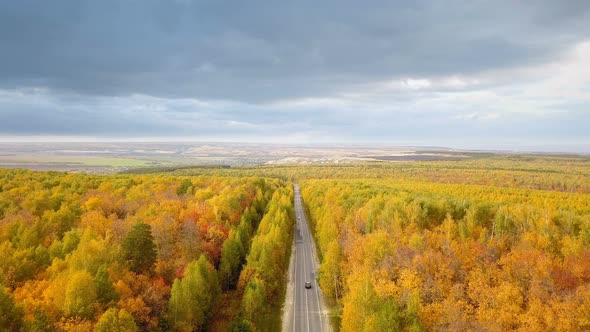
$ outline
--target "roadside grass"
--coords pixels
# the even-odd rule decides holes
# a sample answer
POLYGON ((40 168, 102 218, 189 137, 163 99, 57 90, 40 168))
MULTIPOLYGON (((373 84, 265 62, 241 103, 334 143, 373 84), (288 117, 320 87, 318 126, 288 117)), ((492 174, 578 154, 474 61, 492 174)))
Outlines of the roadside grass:
POLYGON ((329 318, 331 326, 333 332, 337 332, 340 331, 341 324, 342 310, 342 306, 331 298, 324 296, 325 301, 327 306, 329 310, 329 318))

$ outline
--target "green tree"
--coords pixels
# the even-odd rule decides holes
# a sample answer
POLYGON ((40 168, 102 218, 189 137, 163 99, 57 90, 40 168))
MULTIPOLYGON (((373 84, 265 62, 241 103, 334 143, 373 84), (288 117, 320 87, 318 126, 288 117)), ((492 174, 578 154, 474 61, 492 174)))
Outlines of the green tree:
POLYGON ((63 239, 63 255, 67 255, 67 254, 72 252, 73 251, 77 248, 79 244, 81 239, 80 232, 77 230, 72 230, 65 233, 63 239))
POLYGON ((51 261, 55 258, 58 258, 63 259, 65 256, 63 252, 63 244, 60 240, 55 240, 51 245, 49 248, 49 253, 51 261))
POLYGON ((249 208, 246 208, 242 216, 239 224, 236 231, 236 235, 240 240, 243 249, 245 250, 244 255, 247 254, 247 250, 250 246, 253 233, 254 229, 252 227, 257 226, 258 222, 259 216, 249 208))
POLYGON ((233 322, 231 327, 230 330, 232 332, 252 332, 256 331, 256 330, 251 322, 247 320, 243 319, 238 319, 233 322))
POLYGON ((406 310, 406 320, 410 323, 409 331, 414 332, 420 332, 425 331, 420 320, 419 314, 420 304, 420 299, 419 294, 414 290, 410 295, 407 305, 406 310))
POLYGON ((372 326, 365 326, 372 331, 403 331, 403 321, 399 306, 396 301, 392 298, 386 298, 384 299, 380 299, 378 305, 376 309, 372 326))
POLYGON ((256 319, 260 318, 260 314, 264 312, 267 302, 267 290, 264 281, 256 277, 251 278, 246 287, 242 301, 242 305, 244 316, 251 321, 259 321, 256 319))
POLYGON ((193 186, 192 182, 188 179, 184 179, 179 186, 176 191, 177 195, 184 195, 189 193, 192 192, 192 188, 193 186))
POLYGON ((56 330, 51 323, 49 318, 46 313, 41 310, 36 309, 34 313, 34 320, 26 324, 24 330, 28 332, 52 332, 56 330))
POLYGON ((224 289, 234 288, 237 282, 242 265, 244 261, 244 251, 238 234, 232 231, 227 239, 224 243, 222 248, 221 261, 219 269, 220 277, 224 289))
POLYGON ((151 270, 156 261, 157 255, 156 247, 154 243, 154 239, 151 230, 151 226, 142 222, 138 222, 133 227, 124 240, 122 246, 124 258, 129 262, 131 270, 137 273, 142 273, 151 270))
POLYGON ((119 310, 115 308, 111 308, 104 313, 100 318, 95 326, 94 331, 97 332, 135 332, 139 330, 132 316, 124 309, 119 310))
POLYGON ((96 287, 97 295, 97 299, 100 303, 104 304, 108 304, 112 301, 117 301, 119 298, 119 296, 115 289, 108 273, 106 264, 102 264, 99 268, 95 276, 94 280, 96 287))
POLYGON ((207 260, 204 255, 201 255, 198 261, 193 261, 186 267, 184 279, 175 279, 171 291, 171 297, 169 303, 169 321, 175 330, 182 331, 191 331, 198 330, 204 325, 210 314, 210 310, 220 292, 219 284, 217 274, 213 266, 207 260))
POLYGON ((3 286, 0 283, 0 330, 5 331, 19 331, 21 327, 24 314, 21 308, 15 304, 13 296, 5 290, 3 286))

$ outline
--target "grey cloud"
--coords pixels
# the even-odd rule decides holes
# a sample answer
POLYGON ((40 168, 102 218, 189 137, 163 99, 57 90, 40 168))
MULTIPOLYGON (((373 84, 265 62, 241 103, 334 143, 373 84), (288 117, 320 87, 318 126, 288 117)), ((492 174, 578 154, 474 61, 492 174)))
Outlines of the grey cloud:
POLYGON ((63 96, 56 97, 45 92, 17 94, 0 95, 0 133, 11 135, 59 135, 117 137, 160 137, 225 138, 229 137, 258 140, 270 137, 285 137, 306 134, 310 140, 321 141, 329 138, 337 141, 350 142, 356 141, 393 143, 401 141, 429 142, 441 145, 447 142, 469 138, 464 143, 492 141, 509 138, 517 141, 546 140, 549 136, 552 142, 562 140, 567 141, 587 137, 587 114, 585 109, 532 115, 527 113, 504 114, 490 118, 491 111, 477 105, 463 105, 459 108, 437 107, 436 100, 420 103, 409 100, 390 103, 385 110, 372 110, 370 106, 364 106, 353 103, 345 107, 327 107, 319 109, 315 106, 297 107, 283 107, 237 103, 206 103, 138 96, 128 98, 63 96), (188 107, 192 104, 192 113, 176 109, 188 107))
POLYGON ((90 95, 117 96, 137 93, 166 97, 191 97, 209 99, 224 99, 253 102, 330 94, 367 82, 406 76, 430 76, 469 73, 547 61, 576 41, 588 35, 589 4, 585 1, 540 1, 517 5, 511 1, 444 2, 420 1, 341 1, 284 3, 273 1, 159 1, 155 0, 95 1, 24 1, 0 3, 0 86, 7 88, 38 86, 90 95))
POLYGON ((24 0, 0 2, 0 135, 70 135, 112 137, 170 137, 260 139, 272 137, 302 137, 316 141, 412 142, 441 145, 469 137, 469 142, 520 141, 588 141, 587 97, 566 102, 540 88, 538 95, 523 94, 524 89, 542 76, 512 77, 512 70, 535 67, 556 61, 590 35, 590 1, 384 1, 254 1, 74 0, 52 1, 24 0), (411 87, 409 79, 424 79, 425 86, 411 87), (445 81, 452 77, 466 78, 466 85, 445 81))

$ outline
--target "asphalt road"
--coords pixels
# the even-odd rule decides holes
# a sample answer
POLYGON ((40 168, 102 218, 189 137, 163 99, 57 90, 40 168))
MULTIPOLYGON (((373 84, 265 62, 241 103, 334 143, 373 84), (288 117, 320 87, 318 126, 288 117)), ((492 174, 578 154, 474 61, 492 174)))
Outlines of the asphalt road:
POLYGON ((311 236, 305 214, 303 208, 298 185, 295 183, 295 202, 296 228, 294 234, 294 242, 289 271, 289 280, 283 320, 283 331, 300 331, 304 332, 321 331, 330 331, 329 321, 321 290, 318 285, 316 276, 318 269, 318 261, 315 249, 315 245, 311 236), (305 286, 305 282, 311 282, 311 288, 306 290, 305 286))

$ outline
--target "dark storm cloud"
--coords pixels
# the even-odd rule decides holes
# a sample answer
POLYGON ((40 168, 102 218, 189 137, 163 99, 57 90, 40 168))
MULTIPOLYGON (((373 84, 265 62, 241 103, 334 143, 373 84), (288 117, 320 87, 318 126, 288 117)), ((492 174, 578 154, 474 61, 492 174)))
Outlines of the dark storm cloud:
POLYGON ((124 95, 138 93, 157 96, 254 101, 322 95, 371 81, 407 76, 424 76, 462 74, 547 61, 569 45, 587 36, 590 4, 586 1, 534 1, 530 2, 498 1, 301 1, 295 2, 265 1, 158 1, 151 0, 59 1, 24 1, 3 1, 0 5, 0 85, 6 88, 41 87, 94 95, 124 95))

